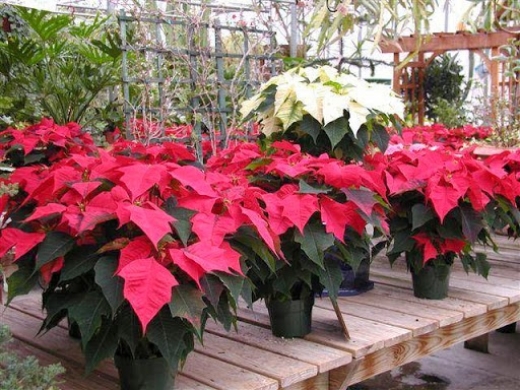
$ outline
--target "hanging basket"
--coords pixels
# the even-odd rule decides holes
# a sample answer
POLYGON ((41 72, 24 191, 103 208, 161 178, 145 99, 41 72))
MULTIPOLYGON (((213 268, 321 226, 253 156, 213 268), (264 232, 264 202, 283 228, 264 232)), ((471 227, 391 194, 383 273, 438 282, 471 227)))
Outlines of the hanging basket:
POLYGON ((417 272, 412 267, 412 279, 414 296, 418 298, 439 300, 448 297, 449 279, 451 271, 451 266, 436 266, 426 265, 417 272))
POLYGON ((119 375, 121 390, 170 390, 174 388, 174 375, 166 359, 161 357, 148 359, 143 359, 137 360, 115 355, 114 359, 119 375))
POLYGON ((311 332, 312 310, 314 303, 314 297, 310 296, 304 299, 287 301, 267 300, 266 304, 268 311, 273 335, 279 337, 292 338, 297 337, 301 338, 311 332))

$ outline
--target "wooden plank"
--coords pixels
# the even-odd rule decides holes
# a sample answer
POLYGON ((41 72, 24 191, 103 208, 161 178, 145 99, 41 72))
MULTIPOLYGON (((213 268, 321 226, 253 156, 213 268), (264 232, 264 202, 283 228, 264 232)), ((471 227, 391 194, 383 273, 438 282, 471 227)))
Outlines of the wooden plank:
MULTIPOLYGON (((412 337, 411 331, 404 329, 391 326, 386 324, 349 315, 343 316, 349 328, 351 339, 345 340, 341 326, 339 324, 335 313, 315 305, 313 312, 312 332, 304 339, 347 351, 357 358, 365 354, 381 348, 387 344, 393 344, 412 337)), ((254 305, 254 310, 239 308, 238 313, 238 317, 244 321, 269 327, 269 319, 267 311, 264 304, 260 302, 254 305)))
POLYGON ((471 50, 498 47, 507 44, 509 39, 517 38, 518 34, 511 32, 499 31, 497 32, 463 33, 464 32, 454 33, 440 33, 427 36, 423 36, 421 44, 418 48, 417 45, 418 41, 416 36, 401 37, 395 41, 383 40, 379 45, 383 53, 409 52, 413 52, 417 50, 421 52, 447 51, 454 50, 471 50))
POLYGON ((351 364, 331 371, 331 389, 344 390, 338 386, 354 384, 394 368, 413 361, 471 338, 476 337, 512 322, 520 319, 520 302, 502 308, 490 311, 486 315, 464 319, 458 323, 440 328, 427 335, 422 335, 398 344, 375 352, 364 357, 356 367, 351 364), (348 378, 347 382, 341 378, 348 378))
MULTIPOLYGON (((405 300, 405 305, 401 299, 396 299, 395 295, 391 296, 383 294, 378 290, 380 286, 375 286, 374 289, 366 293, 350 297, 341 297, 340 300, 351 305, 355 305, 372 308, 372 311, 376 310, 380 313, 384 313, 390 316, 394 313, 399 313, 404 315, 408 318, 417 323, 426 320, 424 319, 434 320, 438 326, 445 326, 460 321, 465 315, 459 311, 447 310, 437 307, 417 298, 405 300)), ((401 294, 402 297, 408 294, 401 294)), ((418 336, 418 333, 413 334, 418 336)))
MULTIPOLYGON (((365 304, 378 305, 378 302, 382 301, 386 302, 383 297, 394 302, 391 307, 397 306, 396 310, 401 310, 398 308, 407 308, 410 306, 424 311, 424 316, 431 318, 438 318, 441 326, 448 325, 452 316, 460 320, 459 315, 461 315, 465 318, 471 317, 487 313, 487 306, 485 305, 448 297, 442 300, 432 300, 428 301, 426 306, 424 300, 413 296, 409 290, 386 285, 380 283, 376 283, 374 289, 370 291, 370 294, 362 294, 356 297, 356 300, 365 304)), ((344 297, 348 299, 351 297, 344 297)))
POLYGON ((295 384, 283 388, 283 390, 329 390, 329 376, 328 372, 324 373, 321 373, 317 376, 295 384))
POLYGON ((238 367, 275 379, 280 383, 280 387, 285 387, 305 380, 314 377, 318 374, 318 370, 317 366, 303 362, 254 347, 226 338, 213 334, 207 334, 204 340, 204 346, 197 344, 195 350, 200 353, 231 364, 238 367))
POLYGON ((510 277, 491 275, 491 274, 486 278, 472 273, 466 274, 456 273, 453 277, 472 281, 477 283, 481 283, 483 282, 487 285, 500 287, 518 292, 520 291, 520 270, 518 273, 519 278, 515 279, 510 277))
POLYGON ((303 339, 296 338, 292 339, 285 339, 274 336, 269 329, 238 321, 236 325, 236 331, 233 330, 228 332, 219 325, 213 322, 208 322, 206 328, 206 332, 212 333, 238 341, 244 344, 256 347, 305 362, 317 366, 319 372, 325 372, 330 370, 350 363, 352 359, 352 355, 348 352, 330 347, 303 339))
MULTIPOLYGON (((339 297, 338 304, 342 313, 380 322, 412 331, 412 335, 416 336, 433 331, 439 327, 439 322, 434 319, 421 317, 416 315, 410 315, 400 311, 390 310, 384 307, 376 307, 368 305, 359 304, 354 300, 347 300, 339 297)), ((332 306, 329 301, 321 300, 317 305, 323 309, 331 310, 332 306)))
MULTIPOLYGON (((459 299, 465 301, 473 302, 486 305, 489 311, 509 305, 509 298, 480 292, 474 285, 469 288, 467 286, 465 289, 459 288, 458 279, 451 283, 450 286, 448 296, 452 298, 459 299)), ((386 270, 371 268, 371 275, 372 279, 382 284, 402 287, 410 289, 410 294, 413 294, 411 290, 412 288, 411 276, 409 274, 386 270)))
POLYGON ((520 288, 518 289, 511 288, 499 286, 492 284, 488 283, 484 278, 477 280, 459 275, 453 273, 451 277, 450 283, 460 288, 469 290, 474 291, 479 291, 483 293, 495 296, 508 298, 510 303, 520 302, 520 288))
POLYGON ((185 364, 181 372, 188 377, 220 390, 275 390, 279 389, 278 382, 271 378, 266 377, 242 368, 238 368, 226 362, 196 352, 189 354, 185 364))

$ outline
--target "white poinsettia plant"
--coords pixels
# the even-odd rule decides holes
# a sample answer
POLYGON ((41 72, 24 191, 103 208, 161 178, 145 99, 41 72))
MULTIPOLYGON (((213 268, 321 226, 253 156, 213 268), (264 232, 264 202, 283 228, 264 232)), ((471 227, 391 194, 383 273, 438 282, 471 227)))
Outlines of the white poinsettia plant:
POLYGON ((327 66, 295 68, 274 77, 261 86, 260 92, 242 104, 241 113, 246 120, 255 119, 261 123, 261 132, 267 136, 287 138, 304 143, 312 139, 315 146, 321 146, 320 151, 338 154, 336 149, 341 149, 340 157, 352 157, 350 152, 345 155, 346 148, 353 145, 363 148, 371 141, 382 149, 386 148, 389 137, 385 127, 403 117, 404 105, 399 97, 386 85, 368 82, 350 74, 339 72, 333 67, 327 66), (326 147, 325 142, 331 142, 326 147))

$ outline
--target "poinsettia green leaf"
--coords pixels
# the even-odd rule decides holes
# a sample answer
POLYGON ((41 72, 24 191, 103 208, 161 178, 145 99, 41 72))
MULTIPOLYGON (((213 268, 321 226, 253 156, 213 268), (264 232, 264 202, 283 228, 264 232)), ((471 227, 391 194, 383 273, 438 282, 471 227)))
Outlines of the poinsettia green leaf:
POLYGON ((139 344, 143 337, 143 335, 141 327, 140 322, 135 313, 126 301, 120 308, 115 319, 116 324, 118 328, 118 337, 126 343, 132 352, 134 354, 139 344))
POLYGON ((244 276, 234 275, 222 272, 213 272, 222 282, 226 287, 234 301, 238 302, 241 293, 243 288, 244 282, 244 276))
POLYGON ((93 246, 82 246, 73 249, 67 253, 63 268, 61 269, 60 276, 60 282, 70 280, 85 273, 94 268, 98 257, 93 246))
POLYGON ((358 208, 364 212, 366 216, 370 216, 372 213, 372 211, 377 202, 373 192, 367 189, 363 188, 355 189, 357 188, 343 188, 342 190, 346 195, 348 199, 357 205, 358 208))
POLYGON ((17 270, 8 277, 8 298, 7 303, 9 304, 16 296, 28 294, 38 282, 38 273, 34 272, 34 261, 30 256, 26 256, 17 261, 17 270))
POLYGON ((336 242, 335 248, 339 249, 340 259, 351 267, 354 273, 356 273, 359 266, 365 257, 365 255, 359 252, 363 251, 356 251, 354 247, 350 246, 351 245, 347 246, 340 242, 336 242))
POLYGON ((324 266, 323 259, 325 250, 329 248, 333 245, 335 240, 333 234, 326 233, 323 225, 315 222, 306 225, 302 236, 299 232, 295 232, 295 241, 300 243, 302 249, 309 258, 322 269, 324 266))
POLYGON ((216 308, 216 317, 219 322, 223 326, 225 330, 230 331, 232 325, 236 323, 236 316, 232 313, 231 308, 232 305, 227 294, 223 294, 220 299, 218 304, 216 308))
POLYGON ((209 274, 205 274, 200 280, 203 291, 205 296, 209 301, 213 307, 217 308, 221 295, 224 290, 224 287, 221 281, 213 275, 209 274))
POLYGON ((307 194, 322 194, 330 192, 330 189, 324 186, 316 187, 309 185, 306 181, 301 179, 300 181, 299 179, 299 186, 298 193, 307 194))
POLYGON ((245 167, 245 170, 251 171, 255 171, 259 168, 266 166, 272 163, 273 160, 270 158, 259 158, 254 160, 249 164, 245 167))
POLYGON ((461 256, 461 261, 463 265, 464 269, 467 273, 471 270, 479 275, 480 275, 487 279, 491 265, 487 260, 487 254, 479 252, 473 255, 468 253, 461 256))
POLYGON ((317 139, 319 135, 322 130, 322 126, 320 122, 315 119, 310 115, 304 115, 300 125, 300 130, 305 133, 312 137, 314 143, 317 143, 317 139))
POLYGON ((374 124, 374 125, 371 130, 370 138, 377 146, 382 152, 385 152, 388 146, 390 139, 390 135, 386 128, 383 126, 379 124, 374 124))
POLYGON ((434 218, 435 216, 431 208, 423 204, 419 203, 413 205, 411 209, 412 215, 412 231, 421 227, 426 223, 434 218))
POLYGON ((42 295, 43 307, 46 313, 46 317, 43 322, 39 332, 49 330, 55 326, 66 316, 68 308, 72 307, 82 300, 82 293, 68 291, 60 294, 49 291, 50 292, 45 291, 42 295))
POLYGON ((175 218, 173 225, 178 235, 184 246, 188 246, 188 241, 192 233, 192 226, 191 219, 197 212, 186 208, 178 207, 167 206, 166 210, 168 214, 175 218))
POLYGON ((88 342, 101 326, 103 317, 107 318, 111 318, 111 310, 110 306, 100 291, 94 290, 82 295, 82 299, 76 304, 68 308, 69 317, 77 323, 80 329, 81 335, 81 342, 84 349, 88 342))
POLYGON ((331 148, 334 149, 343 138, 349 131, 349 127, 347 119, 343 117, 341 117, 325 125, 323 129, 327 135, 331 143, 331 148))
POLYGON ((254 286, 253 284, 249 279, 245 279, 241 293, 241 297, 245 302, 247 306, 248 307, 252 307, 253 303, 253 292, 254 286))
POLYGON ((415 245, 415 240, 412 239, 411 236, 412 235, 410 231, 399 231, 394 234, 393 238, 392 245, 388 253, 391 254, 396 254, 405 253, 412 250, 415 245))
POLYGON ((166 306, 154 317, 150 324, 146 335, 150 341, 158 347, 161 354, 168 362, 171 369, 175 372, 179 369, 179 362, 185 359, 189 349, 185 342, 185 336, 191 332, 188 326, 178 317, 172 317, 170 312, 166 306))
POLYGON ((35 270, 39 270, 43 265, 59 257, 64 256, 74 247, 75 239, 68 234, 56 231, 50 231, 47 235, 39 247, 36 256, 36 266, 35 270))
POLYGON ((484 225, 479 213, 475 211, 472 207, 465 205, 461 205, 460 210, 463 235, 468 239, 470 243, 474 243, 477 241, 479 234, 484 227, 484 225))
POLYGON ((276 259, 271 252, 262 241, 258 240, 258 238, 248 235, 238 235, 233 239, 238 242, 240 247, 237 249, 253 260, 257 257, 256 256, 264 262, 268 266, 270 270, 274 272, 275 270, 277 260, 276 259), (252 253, 251 254, 244 252, 251 249, 252 253))
POLYGON ((328 293, 330 299, 335 300, 337 299, 340 285, 343 279, 339 262, 329 258, 325 258, 324 263, 324 268, 318 267, 318 275, 320 283, 324 286, 328 293))
POLYGON ((95 272, 95 282, 101 289, 105 298, 110 306, 112 311, 112 315, 114 316, 124 300, 123 290, 124 282, 122 278, 115 274, 118 267, 118 259, 112 255, 99 258, 94 268, 95 272))
POLYGON ((203 299, 203 294, 199 289, 194 286, 188 285, 178 285, 173 289, 172 296, 172 300, 168 303, 172 317, 180 317, 184 318, 191 323, 197 332, 199 337, 202 337, 202 321, 204 310, 206 309, 206 305, 203 299))
POLYGON ((108 358, 112 358, 114 355, 118 346, 118 327, 116 323, 108 320, 103 320, 100 328, 88 342, 84 349, 86 364, 86 375, 90 374, 101 361, 108 358))

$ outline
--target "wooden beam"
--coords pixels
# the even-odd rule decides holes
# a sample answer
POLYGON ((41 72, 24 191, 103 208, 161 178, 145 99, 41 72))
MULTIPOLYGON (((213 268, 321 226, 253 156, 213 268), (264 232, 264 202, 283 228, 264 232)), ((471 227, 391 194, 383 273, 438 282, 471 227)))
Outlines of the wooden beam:
POLYGON ((382 41, 379 45, 383 53, 404 53, 417 51, 418 52, 429 52, 459 50, 469 50, 482 49, 496 47, 507 44, 509 39, 516 38, 520 35, 520 32, 511 32, 500 31, 496 32, 481 32, 472 34, 467 32, 449 33, 440 33, 423 36, 422 41, 419 48, 417 37, 415 36, 402 37, 395 41, 382 41))
POLYGON ((352 364, 330 371, 329 390, 341 390, 341 386, 350 385, 357 383, 389 370, 431 354, 466 340, 476 337, 520 319, 520 302, 502 308, 490 311, 486 315, 475 317, 467 318, 462 321, 438 329, 434 331, 377 351, 367 355, 357 364, 352 364))

